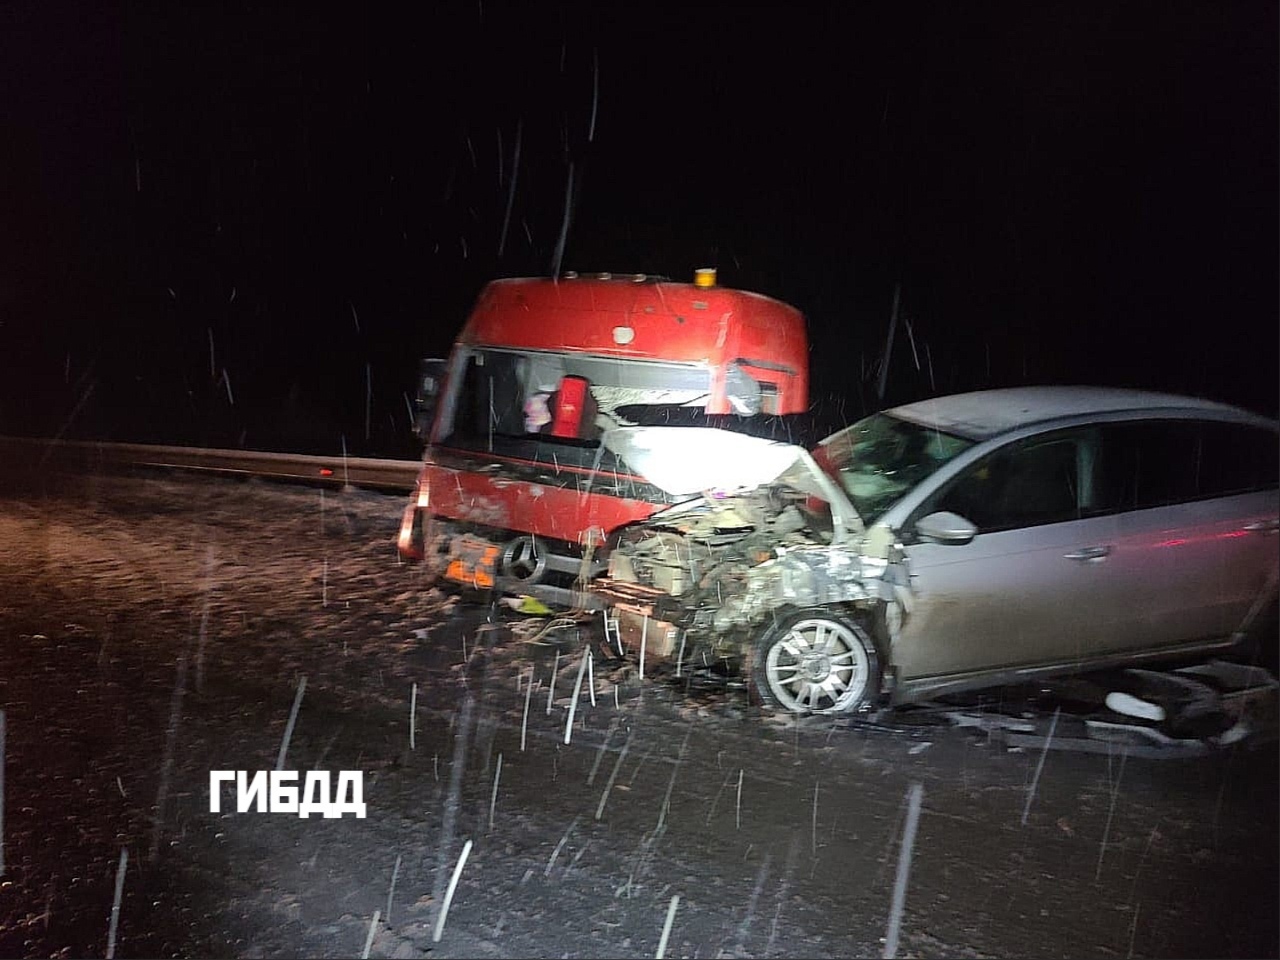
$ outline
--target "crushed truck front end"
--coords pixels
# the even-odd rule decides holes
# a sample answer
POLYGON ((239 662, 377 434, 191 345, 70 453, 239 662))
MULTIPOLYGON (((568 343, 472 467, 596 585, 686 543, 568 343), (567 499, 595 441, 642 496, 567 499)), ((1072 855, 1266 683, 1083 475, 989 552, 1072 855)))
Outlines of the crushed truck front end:
POLYGON ((597 608, 601 601, 584 588, 603 568, 595 553, 609 533, 678 502, 635 465, 643 457, 620 441, 635 424, 658 417, 796 414, 807 406, 807 343, 802 316, 794 308, 754 293, 637 277, 598 277, 492 282, 482 294, 446 363, 420 479, 400 525, 399 548, 404 557, 425 560, 438 575, 455 585, 533 597, 558 606, 597 608))

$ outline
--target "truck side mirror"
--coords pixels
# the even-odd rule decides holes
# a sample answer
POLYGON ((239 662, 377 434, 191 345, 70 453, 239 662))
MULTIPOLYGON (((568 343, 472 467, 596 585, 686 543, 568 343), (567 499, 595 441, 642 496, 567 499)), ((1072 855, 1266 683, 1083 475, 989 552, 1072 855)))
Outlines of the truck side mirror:
POLYGON ((415 416, 414 433, 424 441, 429 439, 439 398, 448 364, 448 360, 443 358, 429 358, 421 360, 415 402, 415 416))

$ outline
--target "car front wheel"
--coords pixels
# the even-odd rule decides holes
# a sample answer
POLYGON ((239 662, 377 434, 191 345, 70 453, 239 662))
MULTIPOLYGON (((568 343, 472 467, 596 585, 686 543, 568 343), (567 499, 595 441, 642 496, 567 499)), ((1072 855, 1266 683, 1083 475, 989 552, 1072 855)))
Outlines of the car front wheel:
POLYGON ((763 632, 755 643, 752 662, 752 680, 761 701, 766 705, 799 714, 840 714, 868 708, 879 694, 880 664, 874 644, 862 626, 841 614, 817 608, 797 611, 777 621, 763 632))

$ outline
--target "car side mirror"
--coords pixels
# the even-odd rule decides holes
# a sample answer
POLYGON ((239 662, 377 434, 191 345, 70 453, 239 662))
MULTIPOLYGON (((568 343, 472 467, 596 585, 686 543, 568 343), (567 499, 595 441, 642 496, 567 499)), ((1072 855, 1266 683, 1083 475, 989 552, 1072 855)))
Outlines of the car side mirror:
POLYGON ((945 544, 961 545, 969 542, 978 534, 978 528, 968 519, 949 511, 940 511, 925 516, 916 522, 915 529, 918 535, 927 540, 945 544))

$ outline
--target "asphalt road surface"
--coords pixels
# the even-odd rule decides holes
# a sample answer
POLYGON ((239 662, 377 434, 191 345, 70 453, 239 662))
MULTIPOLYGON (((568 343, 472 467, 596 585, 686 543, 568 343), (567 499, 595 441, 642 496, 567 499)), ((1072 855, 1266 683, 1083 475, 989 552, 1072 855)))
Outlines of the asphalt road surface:
POLYGON ((655 957, 669 916, 666 957, 882 956, 900 876, 899 957, 1270 957, 1278 954, 1280 764, 1274 744, 1183 760, 1010 748, 977 731, 920 722, 887 729, 769 718, 742 695, 637 675, 631 666, 593 657, 590 676, 582 670, 585 630, 543 632, 547 622, 469 606, 425 584, 421 570, 399 563, 392 545, 403 497, 204 478, 22 475, 0 477, 0 705, 5 721, 0 956, 72 956, 360 956, 403 957, 655 957), (363 772, 367 818, 209 811, 209 771, 274 769, 303 677, 306 681, 287 746, 285 769, 363 772), (913 785, 923 796, 906 873, 898 869, 913 785), (466 843, 469 851, 440 926, 450 880, 466 843))

